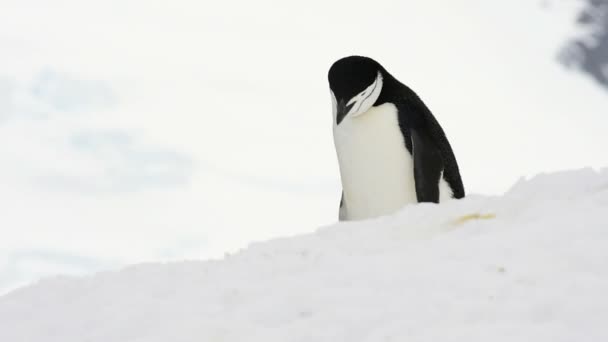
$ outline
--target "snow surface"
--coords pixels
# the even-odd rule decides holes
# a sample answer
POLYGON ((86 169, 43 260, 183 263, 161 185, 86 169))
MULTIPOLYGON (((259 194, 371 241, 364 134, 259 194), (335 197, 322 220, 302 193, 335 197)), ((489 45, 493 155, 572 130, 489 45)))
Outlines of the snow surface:
POLYGON ((471 196, 466 200, 408 206, 395 215, 368 221, 338 224, 320 229, 316 233, 255 244, 245 250, 217 261, 194 261, 164 264, 144 264, 82 278, 55 277, 0 297, 0 341, 62 341, 146 341, 433 341, 608 341, 608 247, 608 169, 600 172, 586 169, 541 176, 519 182, 502 197, 471 196))

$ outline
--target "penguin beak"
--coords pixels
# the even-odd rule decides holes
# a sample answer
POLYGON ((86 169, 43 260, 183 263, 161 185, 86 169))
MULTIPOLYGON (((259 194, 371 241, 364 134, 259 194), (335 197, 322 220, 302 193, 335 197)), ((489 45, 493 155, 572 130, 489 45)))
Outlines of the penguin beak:
POLYGON ((339 125, 344 118, 348 113, 355 103, 354 102, 348 105, 346 105, 344 100, 342 99, 338 102, 337 109, 336 120, 336 124, 339 125))

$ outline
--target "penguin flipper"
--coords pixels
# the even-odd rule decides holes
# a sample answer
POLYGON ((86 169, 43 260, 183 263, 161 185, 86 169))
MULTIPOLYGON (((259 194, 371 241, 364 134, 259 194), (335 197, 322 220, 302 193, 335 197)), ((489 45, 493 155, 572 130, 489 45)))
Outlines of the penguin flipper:
POLYGON ((426 134, 423 130, 411 129, 412 149, 412 154, 414 165, 414 176, 416 192, 418 202, 432 202, 439 203, 439 183, 444 166, 440 150, 434 142, 430 135, 426 134))
POLYGON ((339 221, 343 221, 347 220, 346 217, 346 208, 344 205, 344 193, 342 192, 339 209, 339 221))

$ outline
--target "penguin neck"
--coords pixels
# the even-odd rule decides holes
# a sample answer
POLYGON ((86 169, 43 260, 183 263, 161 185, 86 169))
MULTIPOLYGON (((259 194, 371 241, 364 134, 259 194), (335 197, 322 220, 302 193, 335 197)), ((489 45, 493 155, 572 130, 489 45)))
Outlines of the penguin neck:
POLYGON ((398 108, 402 105, 403 101, 403 95, 408 92, 405 90, 406 86, 401 83, 385 70, 380 70, 383 78, 383 85, 382 90, 378 98, 374 104, 374 106, 378 106, 382 105, 386 103, 390 103, 395 104, 398 108))
POLYGON ((407 148, 411 153, 411 143, 409 139, 409 129, 422 123, 425 115, 432 115, 426 106, 415 92, 410 88, 396 79, 386 71, 383 71, 383 76, 386 80, 379 96, 373 106, 380 106, 388 103, 392 104, 397 108, 399 125, 403 134, 406 138, 406 144, 407 148))

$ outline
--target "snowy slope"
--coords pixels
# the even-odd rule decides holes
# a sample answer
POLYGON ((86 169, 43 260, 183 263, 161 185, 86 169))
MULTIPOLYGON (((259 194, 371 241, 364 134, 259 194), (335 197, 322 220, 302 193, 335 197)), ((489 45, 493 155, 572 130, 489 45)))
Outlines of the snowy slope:
POLYGON ((0 341, 60 342, 81 341, 174 341, 332 341, 608 341, 608 247, 608 171, 586 170, 538 176, 528 181, 520 181, 503 197, 473 197, 440 205, 427 204, 407 207, 394 216, 365 222, 340 224, 320 229, 316 233, 255 244, 243 251, 219 261, 146 264, 83 278, 54 277, 0 298, 0 341))

